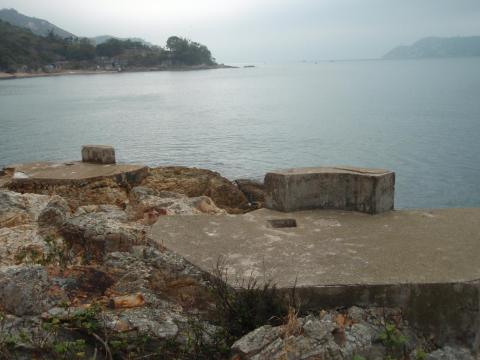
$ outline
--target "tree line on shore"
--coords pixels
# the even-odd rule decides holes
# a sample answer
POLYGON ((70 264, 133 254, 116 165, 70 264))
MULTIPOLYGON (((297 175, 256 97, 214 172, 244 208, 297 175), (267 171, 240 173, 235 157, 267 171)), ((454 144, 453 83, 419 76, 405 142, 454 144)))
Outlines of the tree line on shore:
POLYGON ((165 67, 207 65, 214 65, 215 61, 209 49, 204 45, 176 36, 171 36, 167 41, 165 47, 147 45, 139 41, 129 40, 123 40, 112 38, 101 44, 95 46, 89 39, 72 37, 63 39, 52 32, 45 37, 34 34, 28 30, 14 26, 6 22, 0 20, 0 71, 13 73, 20 71, 34 71, 63 68, 74 69, 106 68, 165 67))

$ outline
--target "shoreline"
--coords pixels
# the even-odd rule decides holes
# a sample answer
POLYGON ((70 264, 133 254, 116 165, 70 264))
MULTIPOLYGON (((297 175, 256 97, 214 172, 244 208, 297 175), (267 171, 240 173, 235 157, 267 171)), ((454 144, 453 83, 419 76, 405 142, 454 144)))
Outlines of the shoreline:
POLYGON ((110 74, 114 74, 148 72, 154 72, 171 71, 175 72, 192 71, 206 70, 229 69, 235 69, 239 67, 220 64, 209 66, 210 65, 192 66, 166 67, 164 68, 134 68, 120 71, 112 70, 65 70, 57 72, 53 72, 47 73, 48 72, 28 73, 17 73, 11 74, 3 72, 0 72, 0 80, 8 80, 32 78, 77 75, 91 75, 110 74))

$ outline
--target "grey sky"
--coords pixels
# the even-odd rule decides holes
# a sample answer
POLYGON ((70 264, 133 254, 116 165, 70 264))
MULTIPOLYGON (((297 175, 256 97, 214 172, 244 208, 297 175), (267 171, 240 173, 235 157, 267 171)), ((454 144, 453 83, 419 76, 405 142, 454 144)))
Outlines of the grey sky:
POLYGON ((380 57, 391 48, 400 44, 408 44, 422 37, 433 36, 480 35, 480 0, 245 0, 83 0, 79 1, 65 0, 0 0, 0 8, 12 7, 25 14, 45 19, 79 36, 91 36, 109 34, 124 37, 130 36, 141 37, 150 42, 163 45, 168 36, 173 34, 187 37, 207 45, 220 62, 287 61, 352 58, 371 58, 380 57))

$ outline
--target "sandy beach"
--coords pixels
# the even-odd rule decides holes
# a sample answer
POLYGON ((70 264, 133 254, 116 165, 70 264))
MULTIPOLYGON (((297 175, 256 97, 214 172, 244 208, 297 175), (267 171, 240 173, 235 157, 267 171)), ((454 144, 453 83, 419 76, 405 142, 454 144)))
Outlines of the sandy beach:
POLYGON ((72 75, 85 75, 108 74, 122 73, 141 72, 164 71, 184 71, 207 70, 230 68, 237 68, 234 66, 230 66, 222 64, 217 65, 205 65, 189 66, 173 67, 151 68, 147 68, 129 69, 120 71, 112 70, 67 70, 55 72, 31 72, 33 73, 20 72, 11 74, 4 72, 0 72, 0 80, 5 80, 26 78, 59 76, 72 75))

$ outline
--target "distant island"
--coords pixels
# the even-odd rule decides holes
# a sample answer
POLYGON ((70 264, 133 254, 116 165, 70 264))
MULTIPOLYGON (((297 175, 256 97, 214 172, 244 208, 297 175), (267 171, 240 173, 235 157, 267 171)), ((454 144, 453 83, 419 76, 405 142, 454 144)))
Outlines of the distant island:
POLYGON ((437 37, 428 37, 420 40, 409 46, 398 46, 387 53, 382 57, 385 59, 406 59, 429 58, 460 57, 480 56, 480 36, 472 36, 468 37, 451 37, 447 38, 437 37))
POLYGON ((67 72, 133 71, 179 70, 221 68, 226 66, 217 64, 209 49, 204 45, 182 37, 174 36, 169 37, 164 47, 151 44, 142 39, 136 38, 121 39, 108 35, 91 38, 78 37, 69 32, 58 27, 45 20, 25 16, 12 9, 2 9, 0 13, 0 73, 11 74, 0 77, 33 76, 53 74, 59 74, 67 72))

